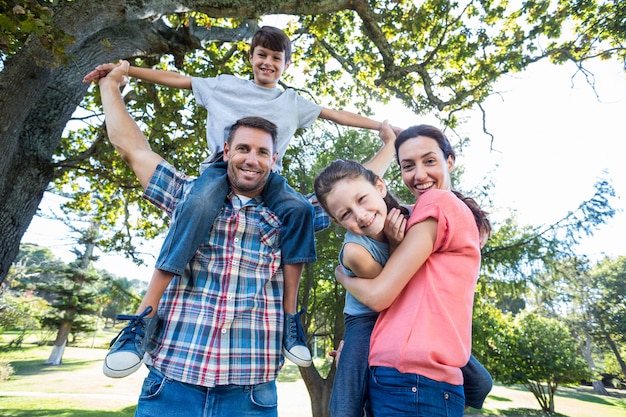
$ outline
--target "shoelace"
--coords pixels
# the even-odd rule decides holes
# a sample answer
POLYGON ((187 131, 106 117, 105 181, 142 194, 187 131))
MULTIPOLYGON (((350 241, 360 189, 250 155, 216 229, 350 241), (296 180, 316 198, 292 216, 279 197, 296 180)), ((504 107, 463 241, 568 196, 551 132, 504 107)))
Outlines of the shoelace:
POLYGON ((122 321, 129 321, 126 327, 120 331, 116 337, 110 342, 110 347, 114 345, 118 340, 121 342, 128 340, 134 340, 137 336, 144 337, 144 333, 145 323, 143 319, 153 311, 152 307, 148 306, 141 314, 137 315, 118 315, 115 319, 122 321))
POLYGON ((307 310, 303 309, 293 315, 294 320, 289 323, 289 335, 293 337, 297 340, 303 344, 305 344, 305 335, 303 330, 299 332, 298 329, 299 324, 301 327, 300 316, 307 310))

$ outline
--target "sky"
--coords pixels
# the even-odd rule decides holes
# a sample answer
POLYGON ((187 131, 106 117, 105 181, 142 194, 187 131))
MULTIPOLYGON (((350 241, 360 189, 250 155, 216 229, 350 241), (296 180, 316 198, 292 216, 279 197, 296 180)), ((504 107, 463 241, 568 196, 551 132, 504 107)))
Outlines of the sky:
MULTIPOLYGON (((577 252, 593 258, 626 255, 624 240, 626 232, 626 161, 623 155, 626 138, 626 72, 621 64, 615 61, 595 61, 587 67, 593 73, 596 93, 581 72, 577 74, 574 65, 556 66, 547 62, 534 64, 528 71, 503 78, 496 85, 494 90, 499 92, 484 103, 487 127, 494 139, 482 133, 482 114, 475 112, 466 114, 457 132, 470 138, 471 146, 456 159, 465 169, 462 187, 464 191, 481 184, 488 178, 494 182, 492 216, 502 218, 514 209, 519 224, 536 226, 550 224, 562 218, 594 194, 594 183, 602 176, 610 178, 619 198, 611 203, 619 212, 610 222, 599 229, 593 237, 584 239, 577 252)), ((35 217, 21 242, 35 243, 48 247, 66 263, 75 259, 70 251, 74 242, 60 223, 35 217)), ((149 280, 155 260, 147 258, 148 266, 138 267, 120 256, 101 254, 96 266, 119 276, 149 280)), ((440 124, 434 118, 416 116, 398 104, 377 106, 373 119, 388 120, 394 125, 405 127, 420 123, 440 124)), ((54 195, 45 194, 41 207, 57 207, 61 203, 54 195)), ((161 237, 149 243, 145 250, 156 255, 162 242, 161 237)))

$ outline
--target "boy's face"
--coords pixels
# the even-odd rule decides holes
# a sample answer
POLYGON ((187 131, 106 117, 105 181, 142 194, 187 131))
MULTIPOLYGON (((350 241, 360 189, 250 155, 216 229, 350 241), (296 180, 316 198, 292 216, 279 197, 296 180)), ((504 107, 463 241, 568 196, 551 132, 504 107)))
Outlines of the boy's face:
POLYGON ((289 67, 290 62, 285 63, 285 55, 284 51, 274 51, 257 45, 249 57, 252 66, 254 77, 254 83, 262 87, 269 88, 274 88, 285 70, 289 67))

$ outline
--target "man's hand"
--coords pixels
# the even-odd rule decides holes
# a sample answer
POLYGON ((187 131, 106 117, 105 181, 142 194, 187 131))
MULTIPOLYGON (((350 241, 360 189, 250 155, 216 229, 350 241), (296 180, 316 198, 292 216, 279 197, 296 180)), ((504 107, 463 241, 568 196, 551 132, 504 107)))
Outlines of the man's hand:
MULTIPOLYGON (((110 63, 98 65, 95 69, 87 74, 83 79, 83 83, 99 82, 103 78, 104 78, 112 71, 116 68, 122 65, 123 62, 129 63, 126 61, 121 61, 117 64, 110 63)), ((128 78, 128 71, 129 65, 126 68, 126 75, 128 78)))
POLYGON ((130 65, 128 61, 123 60, 119 62, 119 64, 115 65, 107 72, 105 76, 98 79, 98 82, 101 87, 105 83, 109 82, 114 83, 120 88, 121 88, 127 84, 129 80, 128 72, 130 65))

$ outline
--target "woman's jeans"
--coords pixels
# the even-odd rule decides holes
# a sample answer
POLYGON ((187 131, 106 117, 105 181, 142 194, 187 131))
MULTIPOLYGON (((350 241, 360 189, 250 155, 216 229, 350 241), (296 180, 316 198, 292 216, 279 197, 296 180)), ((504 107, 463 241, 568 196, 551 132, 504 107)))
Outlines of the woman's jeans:
POLYGON ((136 410, 135 417, 273 417, 278 417, 277 398, 277 393, 275 381, 249 386, 241 386, 231 385, 209 388, 178 382, 166 377, 159 371, 151 367, 148 375, 144 381, 136 410))
MULTIPOLYGON (((220 212, 230 189, 227 174, 227 162, 214 162, 208 166, 196 180, 189 193, 175 210, 168 233, 165 239, 156 263, 156 268, 181 276, 186 266, 209 233, 216 218, 220 212)), ((272 171, 262 192, 262 196, 267 206, 281 221, 281 238, 282 264, 310 263, 316 261, 314 229, 314 210, 310 202, 302 195, 291 188, 283 177, 272 171)))
POLYGON ((464 401, 463 386, 436 381, 417 374, 404 374, 393 368, 385 367, 371 367, 369 375, 369 402, 374 416, 395 417, 462 417, 464 413, 464 401))

